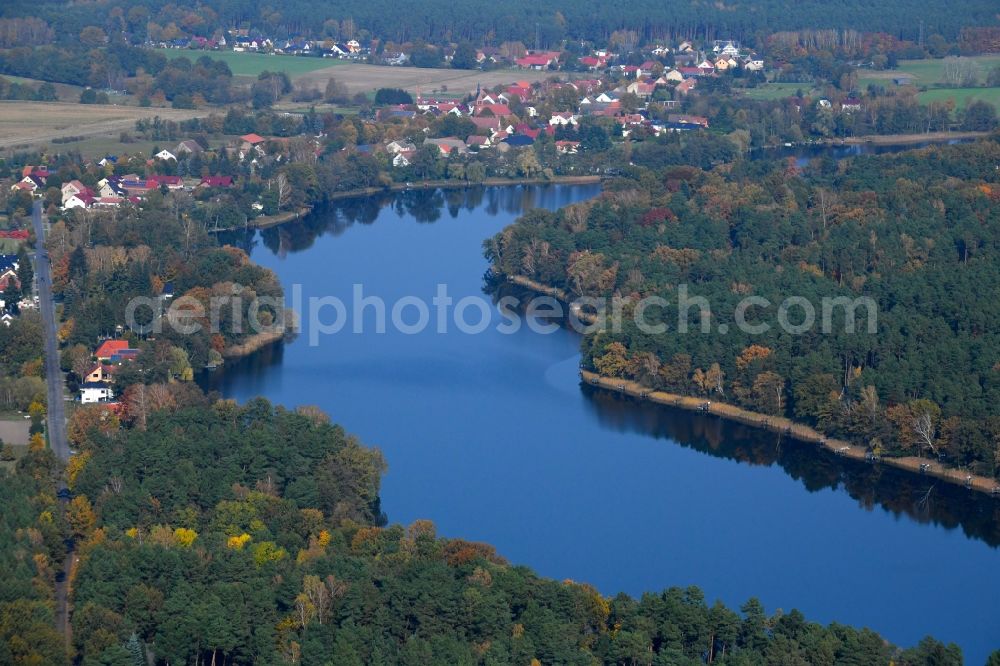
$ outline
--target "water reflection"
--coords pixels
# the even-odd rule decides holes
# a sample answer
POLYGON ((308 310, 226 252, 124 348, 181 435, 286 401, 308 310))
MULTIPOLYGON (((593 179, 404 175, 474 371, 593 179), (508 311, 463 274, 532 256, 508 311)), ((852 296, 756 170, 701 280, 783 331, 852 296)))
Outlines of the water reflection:
MULTIPOLYGON (((230 397, 245 401, 259 394, 288 407, 315 403, 367 443, 381 447, 390 465, 381 490, 392 521, 435 520, 441 534, 489 541, 508 557, 548 575, 589 581, 608 594, 658 589, 667 584, 699 584, 709 596, 735 606, 758 594, 769 609, 799 607, 812 619, 872 626, 897 643, 912 645, 927 633, 962 644, 972 663, 983 663, 996 638, 997 502, 928 479, 844 460, 799 443, 711 417, 639 403, 580 386, 577 371, 579 338, 565 328, 543 336, 523 327, 516 335, 502 335, 491 328, 479 336, 426 334, 340 335, 313 347, 302 337, 201 378, 230 397)), ((323 215, 239 239, 287 285, 302 284, 304 296, 329 295, 349 301, 354 282, 392 302, 408 294, 429 295, 443 282, 455 298, 481 295, 486 267, 481 244, 530 206, 558 207, 599 191, 564 187, 425 192, 338 203, 323 215)))
POLYGON ((517 215, 532 208, 556 209, 578 200, 596 196, 601 187, 595 184, 574 186, 536 185, 496 187, 474 187, 439 189, 413 189, 400 192, 385 192, 365 197, 340 200, 318 209, 304 218, 295 222, 268 228, 260 231, 250 228, 219 232, 219 242, 244 249, 249 255, 260 244, 278 256, 304 251, 313 246, 317 238, 323 235, 338 236, 355 224, 369 225, 374 223, 383 209, 391 208, 399 218, 411 218, 420 223, 435 223, 446 214, 454 220, 464 211, 476 211, 492 217, 502 214, 517 215))
MULTIPOLYGON (((661 439, 717 457, 752 465, 779 466, 811 492, 834 488, 844 491, 866 510, 882 509, 894 515, 961 531, 994 547, 1000 545, 1000 501, 964 488, 883 466, 874 466, 845 459, 817 447, 719 418, 652 404, 581 385, 582 392, 602 428, 661 439)), ((411 218, 419 223, 432 224, 445 216, 455 219, 464 211, 514 215, 536 206, 555 208, 582 197, 557 187, 496 187, 446 190, 418 190, 340 201, 297 222, 259 231, 251 230, 225 233, 219 239, 253 252, 262 246, 277 256, 306 251, 323 235, 338 236, 355 224, 369 225, 387 208, 400 218, 411 218)), ((230 395, 249 377, 260 377, 283 363, 285 346, 278 344, 199 378, 204 388, 230 395)), ((504 295, 514 295, 526 302, 535 294, 486 274, 482 289, 495 300, 504 295)))
POLYGON ((897 516, 904 515, 920 522, 936 524, 951 529, 960 527, 967 536, 979 539, 995 547, 1000 544, 1000 502, 988 496, 930 478, 920 477, 890 467, 866 464, 842 458, 816 446, 719 418, 646 402, 582 384, 581 388, 603 428, 624 433, 635 433, 664 440, 720 458, 735 460, 750 465, 779 466, 811 492, 827 489, 841 489, 867 510, 881 508, 897 516))
MULTIPOLYGON (((713 416, 646 402, 581 383, 581 388, 601 427, 621 433, 632 433, 666 440, 713 456, 751 465, 770 466, 777 464, 791 477, 801 482, 808 492, 842 488, 867 511, 879 507, 897 516, 905 515, 919 522, 939 525, 951 529, 960 527, 967 536, 979 539, 994 547, 1000 546, 1000 500, 937 479, 922 477, 891 467, 864 463, 840 457, 825 449, 784 436, 713 416)), ((486 273, 482 290, 491 296, 494 306, 501 297, 514 296, 522 303, 522 312, 535 293, 486 273)), ((568 331, 572 331, 565 320, 553 319, 568 331)))

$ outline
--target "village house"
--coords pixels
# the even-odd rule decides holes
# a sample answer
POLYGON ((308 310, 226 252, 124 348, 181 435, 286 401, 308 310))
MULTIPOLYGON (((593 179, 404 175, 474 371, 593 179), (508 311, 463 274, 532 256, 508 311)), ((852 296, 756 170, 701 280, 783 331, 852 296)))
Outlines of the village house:
POLYGON ((120 186, 118 179, 106 178, 97 182, 97 195, 104 198, 117 197, 123 197, 127 194, 124 188, 120 186))
POLYGON ((433 145, 437 146, 442 156, 447 156, 453 154, 465 154, 467 151, 467 145, 464 141, 455 137, 448 137, 444 138, 435 138, 437 139, 428 138, 424 140, 424 145, 433 145))
POLYGON ((226 188, 232 187, 233 182, 233 178, 230 176, 204 176, 197 187, 226 188))
POLYGON ((393 167, 401 168, 409 166, 412 162, 412 160, 416 153, 416 150, 403 150, 405 151, 400 151, 395 154, 392 160, 393 167))
POLYGON ((154 155, 155 159, 166 161, 171 160, 176 161, 176 156, 168 150, 164 149, 154 155))
POLYGON ((689 94, 696 86, 696 79, 686 79, 676 86, 676 91, 680 94, 685 96, 689 94))
POLYGON ((127 341, 119 339, 109 339, 102 342, 95 351, 94 355, 97 360, 101 362, 112 362, 115 358, 133 357, 138 354, 138 350, 131 349, 127 341))
POLYGON ((578 116, 570 112, 558 112, 553 114, 549 121, 549 125, 554 126, 576 126, 578 123, 578 116))
MULTIPOLYGON (((16 288, 20 290, 21 284, 17 275, 18 263, 15 261, 9 262, 4 260, 0 265, 0 293, 7 290, 8 287, 13 284, 16 288)), ((5 255, 6 258, 12 255, 5 255)), ((16 254, 13 258, 16 259, 16 254)))
POLYGON ((96 199, 92 194, 82 193, 74 193, 63 199, 62 206, 63 210, 80 209, 86 209, 92 207, 96 199))
POLYGON ((668 120, 667 127, 672 131, 678 131, 704 129, 709 128, 709 122, 706 117, 682 114, 669 114, 667 120, 668 120))
POLYGON ((146 179, 147 186, 151 189, 161 187, 165 187, 169 190, 179 190, 184 188, 183 180, 180 176, 172 175, 154 175, 146 179))
POLYGON ((560 54, 559 52, 536 52, 515 60, 515 64, 521 69, 544 70, 552 66, 558 66, 560 54))
POLYGON ((841 107, 842 111, 846 113, 858 112, 862 110, 862 105, 861 100, 855 97, 849 97, 842 100, 841 107))
POLYGON ((580 141, 558 140, 555 143, 557 152, 561 154, 577 154, 580 145, 580 141))
POLYGON ((12 186, 11 191, 24 191, 36 196, 40 197, 44 195, 46 179, 36 174, 32 173, 21 177, 23 178, 12 186))
POLYGON ((114 399, 114 394, 109 384, 105 382, 85 382, 80 387, 80 400, 81 404, 93 404, 97 403, 108 402, 114 399))
POLYGON ((181 141, 175 148, 174 153, 179 156, 186 154, 190 155, 199 154, 203 152, 201 145, 197 141, 190 139, 181 141))
POLYGON ((489 137, 478 135, 471 135, 467 138, 466 143, 469 148, 483 149, 491 147, 491 142, 489 137))
POLYGON ((403 140, 394 140, 385 145, 386 152, 393 155, 401 153, 415 151, 416 149, 415 145, 411 142, 403 140))
POLYGON ((626 92, 633 94, 644 99, 649 99, 654 93, 656 88, 655 84, 642 81, 636 81, 629 84, 626 88, 626 92))
POLYGON ((240 160, 244 159, 253 152, 260 156, 264 156, 264 145, 267 139, 257 134, 251 133, 239 137, 239 145, 238 152, 240 160))

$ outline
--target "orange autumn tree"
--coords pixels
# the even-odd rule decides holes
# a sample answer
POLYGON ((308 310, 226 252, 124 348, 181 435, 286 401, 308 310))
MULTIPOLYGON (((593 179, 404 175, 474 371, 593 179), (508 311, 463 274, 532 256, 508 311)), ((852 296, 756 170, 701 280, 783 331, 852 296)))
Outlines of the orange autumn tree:
POLYGON ((752 365, 756 361, 766 359, 772 356, 772 351, 769 347, 753 344, 744 349, 736 359, 736 366, 738 370, 743 371, 752 365))

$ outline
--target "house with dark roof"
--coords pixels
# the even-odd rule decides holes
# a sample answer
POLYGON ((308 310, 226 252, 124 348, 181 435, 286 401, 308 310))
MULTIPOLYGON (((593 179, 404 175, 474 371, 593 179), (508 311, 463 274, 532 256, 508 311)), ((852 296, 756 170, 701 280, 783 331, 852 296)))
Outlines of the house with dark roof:
POLYGON ((516 134, 516 135, 508 137, 502 141, 510 147, 525 147, 533 145, 535 141, 532 137, 525 134, 516 134))
POLYGON ((80 400, 81 404, 90 404, 110 401, 114 399, 114 394, 109 384, 105 382, 85 382, 80 387, 80 400))
POLYGON ((675 131, 707 129, 710 123, 706 117, 683 114, 668 114, 667 123, 668 129, 675 131))

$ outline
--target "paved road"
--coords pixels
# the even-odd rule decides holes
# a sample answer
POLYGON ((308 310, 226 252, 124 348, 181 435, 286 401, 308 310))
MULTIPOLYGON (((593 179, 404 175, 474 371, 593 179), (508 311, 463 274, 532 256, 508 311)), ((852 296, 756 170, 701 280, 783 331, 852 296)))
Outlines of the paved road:
MULTIPOLYGON (((50 260, 44 246, 44 225, 42 215, 42 202, 35 201, 32 213, 33 224, 37 240, 35 258, 36 284, 44 331, 45 363, 48 398, 47 402, 49 443, 56 456, 64 463, 68 461, 70 454, 67 436, 64 395, 64 376, 60 367, 54 305, 52 297, 50 260)), ((68 589, 68 581, 75 556, 73 543, 69 542, 61 579, 57 579, 55 590, 56 614, 56 627, 63 635, 68 646, 71 640, 70 608, 68 589)), ((58 483, 59 496, 64 506, 68 501, 65 479, 61 478, 58 483)))
POLYGON ((32 213, 33 223, 37 239, 35 264, 36 280, 45 339, 45 365, 48 393, 48 431, 50 446, 58 458, 64 462, 68 461, 70 455, 67 437, 64 395, 64 375, 61 371, 51 281, 52 276, 49 258, 44 246, 44 227, 42 215, 42 202, 35 201, 32 213))

